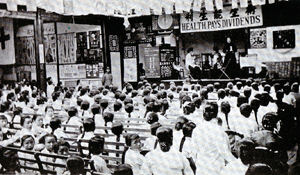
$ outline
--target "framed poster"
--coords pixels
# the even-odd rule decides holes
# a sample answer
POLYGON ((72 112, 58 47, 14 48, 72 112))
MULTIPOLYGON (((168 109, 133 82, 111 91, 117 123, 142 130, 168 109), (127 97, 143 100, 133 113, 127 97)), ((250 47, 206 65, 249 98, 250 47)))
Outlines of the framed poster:
POLYGON ((102 48, 101 36, 100 31, 100 30, 96 31, 89 31, 89 41, 90 47, 91 49, 96 48, 102 48))
POLYGON ((130 59, 124 59, 124 70, 127 70, 125 71, 124 72, 124 81, 129 82, 137 82, 137 60, 136 58, 132 58, 130 59))
POLYGON ((86 64, 86 77, 89 78, 98 78, 99 76, 99 65, 97 64, 86 64))
POLYGON ((267 48, 267 34, 266 29, 250 29, 250 47, 254 49, 267 48))
POLYGON ((87 33, 85 32, 78 32, 80 33, 76 33, 77 45, 77 49, 82 48, 87 48, 87 33))
POLYGON ((67 33, 65 34, 59 34, 58 37, 58 47, 59 59, 59 63, 74 63, 76 62, 75 51, 74 37, 74 33, 67 33))
POLYGON ((119 39, 117 35, 109 35, 109 50, 112 52, 119 52, 119 39))
POLYGON ((289 30, 287 30, 273 31, 273 49, 278 49, 291 48, 295 48, 295 30, 293 29, 289 30))

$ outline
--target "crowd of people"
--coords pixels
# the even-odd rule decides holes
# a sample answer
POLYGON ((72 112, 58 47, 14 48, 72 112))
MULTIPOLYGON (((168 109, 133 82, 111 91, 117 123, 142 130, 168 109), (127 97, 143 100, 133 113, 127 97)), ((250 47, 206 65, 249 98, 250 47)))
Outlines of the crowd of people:
MULTIPOLYGON (((60 84, 51 88, 44 92, 28 82, 21 82, 8 85, 1 85, 0 142, 1 147, 17 146, 22 150, 34 151, 43 153, 70 156, 67 160, 50 157, 43 157, 42 161, 65 164, 67 167, 57 167, 43 164, 44 169, 55 171, 59 174, 86 174, 85 169, 89 168, 104 174, 165 175, 170 174, 175 175, 179 174, 214 175, 294 175, 300 172, 298 155, 299 151, 298 142, 300 137, 299 122, 299 84, 295 82, 289 82, 282 84, 248 78, 245 82, 237 79, 223 87, 218 82, 204 86, 200 84, 192 84, 188 77, 181 86, 172 82, 167 86, 163 84, 150 83, 145 80, 138 82, 136 89, 129 83, 125 83, 122 90, 113 85, 97 86, 85 84, 79 82, 77 87, 72 88, 64 87, 60 84), (120 116, 125 119, 132 118, 146 119, 137 123, 138 128, 149 129, 150 133, 124 132, 124 128, 129 127, 129 123, 114 120, 114 116, 120 116), (108 167, 107 160, 103 159, 102 155, 122 157, 122 162, 108 162, 117 165, 114 169, 108 167), (74 142, 69 142, 66 138, 77 138, 78 154, 69 151, 74 142), (106 145, 108 141, 120 142, 125 144, 123 151, 118 145, 111 148, 106 145), (114 148, 122 150, 122 155, 105 151, 114 148), (86 165, 82 158, 89 158, 94 165, 86 165), (70 127, 63 127, 67 125, 81 126, 83 131, 70 127), (106 138, 96 133, 108 134, 106 138), (71 131, 77 131, 82 134, 75 134, 71 131), (98 129, 103 125, 107 129, 98 129), (89 142, 80 142, 83 138, 89 142)), ((21 168, 17 168, 16 164, 39 168, 36 163, 20 159, 16 162, 11 162, 12 157, 0 151, 1 174, 9 173, 41 174, 37 171, 21 168)), ((29 158, 33 155, 19 151, 16 156, 23 158, 29 158)))

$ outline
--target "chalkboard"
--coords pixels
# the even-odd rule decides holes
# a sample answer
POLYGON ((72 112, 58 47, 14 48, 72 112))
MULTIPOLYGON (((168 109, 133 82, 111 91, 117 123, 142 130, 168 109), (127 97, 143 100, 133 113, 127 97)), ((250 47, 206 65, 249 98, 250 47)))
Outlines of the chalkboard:
POLYGON ((147 45, 147 46, 142 48, 144 51, 144 55, 140 55, 144 57, 144 61, 145 65, 144 66, 145 72, 145 76, 148 78, 160 78, 160 64, 159 51, 159 47, 152 47, 151 45, 147 45))

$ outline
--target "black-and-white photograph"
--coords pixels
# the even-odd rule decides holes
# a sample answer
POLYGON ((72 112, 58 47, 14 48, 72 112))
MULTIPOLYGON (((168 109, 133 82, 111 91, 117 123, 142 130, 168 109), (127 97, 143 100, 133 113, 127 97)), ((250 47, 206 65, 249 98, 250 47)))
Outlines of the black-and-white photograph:
POLYGON ((300 175, 300 12, 300 0, 148 0, 0 0, 0 174, 9 175, 171 175, 300 175))

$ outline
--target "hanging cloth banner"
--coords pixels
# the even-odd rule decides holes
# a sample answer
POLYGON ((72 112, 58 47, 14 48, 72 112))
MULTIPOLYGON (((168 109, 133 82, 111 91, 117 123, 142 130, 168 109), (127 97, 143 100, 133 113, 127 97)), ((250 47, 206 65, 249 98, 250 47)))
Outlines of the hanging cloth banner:
POLYGON ((227 30, 241 28, 251 27, 258 26, 262 26, 263 24, 263 18, 262 13, 261 6, 257 6, 255 7, 257 8, 250 12, 246 13, 246 8, 239 8, 236 14, 230 13, 230 7, 223 10, 223 12, 219 14, 218 18, 216 20, 216 15, 212 12, 198 12, 194 11, 193 16, 194 17, 191 17, 185 13, 181 14, 180 25, 181 34, 182 33, 203 32, 210 31, 227 30))

